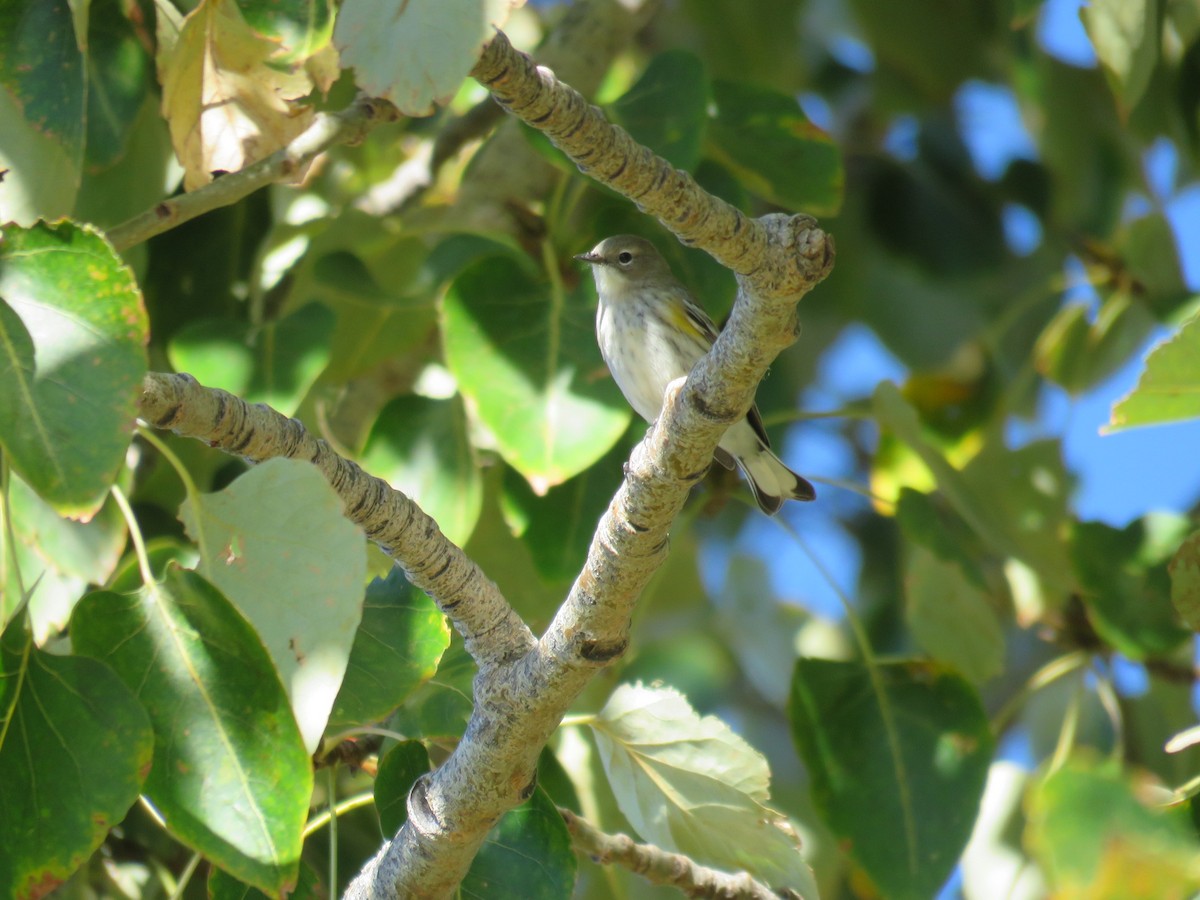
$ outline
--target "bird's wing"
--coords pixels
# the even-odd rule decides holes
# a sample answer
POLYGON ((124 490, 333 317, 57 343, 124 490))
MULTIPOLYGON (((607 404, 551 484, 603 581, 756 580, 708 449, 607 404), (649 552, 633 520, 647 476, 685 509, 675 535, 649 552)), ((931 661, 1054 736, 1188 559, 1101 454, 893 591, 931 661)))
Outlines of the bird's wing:
MULTIPOLYGON (((687 317, 700 331, 707 339, 710 345, 717 339, 718 331, 709 316, 689 298, 685 298, 684 306, 687 317)), ((765 448, 770 448, 770 442, 757 406, 753 405, 747 415, 747 420, 765 448)), ((718 461, 729 468, 728 464, 718 457, 718 461)))
POLYGON ((688 319, 703 335, 710 346, 717 339, 718 331, 711 319, 705 312, 688 297, 684 297, 684 309, 688 319))

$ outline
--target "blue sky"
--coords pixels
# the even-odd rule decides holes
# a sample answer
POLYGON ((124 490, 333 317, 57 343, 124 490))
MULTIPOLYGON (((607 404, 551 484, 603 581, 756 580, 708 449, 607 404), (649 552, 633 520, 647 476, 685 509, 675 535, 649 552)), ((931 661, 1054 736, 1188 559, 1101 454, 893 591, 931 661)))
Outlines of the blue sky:
MULTIPOLYGON (((1123 369, 1082 396, 1073 398, 1053 385, 1044 388, 1036 421, 1013 427, 1008 438, 1014 447, 1034 438, 1060 437, 1066 464, 1079 480, 1073 506, 1081 518, 1100 520, 1118 527, 1155 509, 1186 510, 1200 498, 1200 421, 1101 435, 1113 403, 1136 385, 1146 352, 1170 331, 1161 327, 1123 369)), ((964 86, 955 101, 964 139, 982 178, 999 178, 1012 158, 1036 156, 1035 144, 1024 128, 1015 99, 1004 86, 973 82, 964 86)), ((817 382, 800 401, 804 409, 827 409, 869 395, 881 379, 903 380, 905 371, 866 327, 851 327, 823 354, 817 382)), ((841 605, 833 588, 795 541, 771 519, 750 516, 738 541, 738 550, 761 555, 768 561, 776 594, 784 599, 799 602, 818 613, 841 618, 841 605)), ((1200 184, 1177 185, 1177 155, 1169 142, 1159 141, 1145 156, 1146 179, 1154 196, 1132 197, 1126 211, 1130 217, 1161 207, 1176 230, 1177 247, 1192 249, 1182 257, 1188 287, 1199 289, 1200 285, 1200 184)), ((780 515, 795 527, 844 592, 853 597, 861 560, 857 543, 842 531, 838 520, 866 504, 860 497, 835 487, 819 488, 820 500, 814 504, 788 504, 780 515)), ((1038 39, 1046 50, 1071 65, 1094 66, 1097 62, 1078 15, 1082 0, 1046 0, 1037 27, 1038 39)), ((840 478, 849 453, 832 429, 809 423, 794 426, 782 443, 784 459, 804 474, 840 478)), ((1005 215, 1006 234, 1014 252, 1029 252, 1040 239, 1040 228, 1033 214, 1015 207, 1005 215)), ((1098 309, 1099 299, 1081 275, 1082 266, 1068 265, 1064 302, 1086 302, 1098 309)), ((849 38, 839 42, 839 57, 863 69, 872 66, 869 50, 849 38)), ((902 119, 889 137, 887 148, 902 157, 909 153, 915 128, 902 119)), ((724 566, 714 559, 705 575, 719 585, 724 566)), ((817 102, 804 103, 816 120, 823 111, 817 102)))

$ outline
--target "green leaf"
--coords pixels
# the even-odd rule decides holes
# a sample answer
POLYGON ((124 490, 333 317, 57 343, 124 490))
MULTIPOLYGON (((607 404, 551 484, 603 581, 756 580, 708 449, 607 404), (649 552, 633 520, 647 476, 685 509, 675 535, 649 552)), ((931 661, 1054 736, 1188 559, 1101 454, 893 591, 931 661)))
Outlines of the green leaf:
POLYGON ((1161 513, 1137 520, 1120 530, 1099 522, 1082 522, 1075 525, 1070 545, 1071 557, 1083 591, 1083 599, 1094 627, 1108 643, 1133 660, 1168 654, 1191 636, 1180 626, 1171 603, 1169 578, 1166 563, 1191 527, 1186 518, 1161 513))
POLYGON ((964 679, 934 664, 902 662, 879 665, 801 658, 796 665, 790 707, 792 733, 810 774, 814 802, 824 819, 880 895, 897 900, 924 900, 935 895, 950 874, 972 830, 991 759, 993 741, 979 697, 964 679))
POLYGON ((1189 897, 1200 887, 1200 876, 1195 865, 1200 849, 1184 809, 1152 809, 1139 800, 1137 787, 1113 765, 1076 758, 1052 772, 1030 791, 1027 801, 1029 822, 1025 838, 1058 896, 1129 898, 1189 897))
MULTIPOLYGON (((208 900, 272 900, 273 895, 266 894, 256 888, 239 881, 219 868, 211 867, 207 882, 208 900)), ((322 900, 329 895, 320 883, 320 879, 312 867, 307 863, 301 863, 297 883, 287 896, 289 900, 322 900)))
POLYGON ((1089 322, 1089 306, 1081 303, 1068 303, 1053 317, 1039 337, 1034 349, 1035 365, 1041 373, 1073 394, 1083 393, 1114 373, 1128 362, 1133 351, 1141 345, 1156 323, 1143 302, 1134 300, 1127 292, 1115 291, 1106 298, 1094 322, 1089 322))
POLYGON ((89 5, 89 23, 86 59, 87 77, 86 164, 89 169, 102 169, 112 166, 125 154, 136 120, 148 94, 153 74, 153 64, 118 0, 92 0, 89 5))
POLYGON ((281 62, 289 63, 305 60, 328 45, 332 37, 334 18, 331 0, 248 0, 239 0, 239 7, 248 24, 261 34, 275 39, 281 43, 281 53, 276 58, 281 62))
POLYGON ((614 121, 626 129, 634 139, 664 158, 673 166, 691 171, 700 160, 701 142, 705 131, 708 84, 703 62, 693 53, 683 50, 671 50, 655 56, 635 84, 613 104, 611 110, 614 121))
POLYGON ((98 510, 124 461, 136 415, 136 401, 146 367, 147 316, 132 274, 95 230, 64 221, 57 225, 40 224, 29 229, 5 228, 0 250, 0 444, 13 467, 36 492, 62 514, 87 519, 98 510))
POLYGON ((407 798, 416 779, 430 771, 431 767, 428 751, 420 741, 410 740, 398 743, 389 749, 379 761, 378 773, 374 783, 374 803, 379 816, 382 835, 387 839, 391 838, 407 820, 407 798))
POLYGON ((137 594, 93 593, 78 604, 70 626, 74 649, 108 663, 136 694, 148 712, 155 735, 154 762, 144 792, 164 816, 171 834, 240 880, 277 896, 296 883, 302 833, 312 789, 312 768, 284 690, 258 635, 223 595, 199 574, 170 567, 163 582, 144 586, 137 594))
POLYGON ((362 585, 367 574, 364 533, 343 516, 342 501, 313 465, 300 461, 277 457, 251 469, 221 492, 187 500, 179 513, 202 555, 199 571, 212 581, 257 630, 288 689, 302 734, 310 753, 318 746, 343 677, 362 614, 362 585))
MULTIPOLYGON (((543 790, 538 788, 528 802, 507 812, 489 833, 460 888, 460 896, 520 900, 525 898, 566 899, 571 897, 575 881, 576 859, 566 827, 554 804, 543 790)), ((429 756, 421 742, 407 741, 395 745, 381 758, 374 794, 383 834, 388 837, 396 833, 407 819, 406 801, 415 780, 430 770, 429 756)))
POLYGON ((681 694, 669 689, 639 686, 619 686, 592 724, 602 762, 620 809, 644 840, 707 865, 748 872, 772 886, 792 888, 805 897, 818 895, 813 875, 801 856, 797 837, 784 816, 766 806, 770 774, 764 757, 715 717, 699 717, 681 694))
POLYGON ((539 788, 527 802, 505 814, 489 834, 461 884, 461 896, 494 898, 498 900, 567 900, 573 896, 577 861, 565 823, 547 794, 539 788))
POLYGON ((294 274, 291 291, 298 304, 317 300, 335 312, 337 322, 331 341, 331 364, 324 378, 337 383, 365 372, 381 362, 415 350, 425 344, 436 323, 435 292, 439 283, 438 251, 431 252, 424 238, 407 231, 398 234, 378 218, 351 209, 328 223, 324 231, 316 236, 294 274))
POLYGON ((354 641, 345 675, 330 717, 329 730, 340 730, 382 720, 419 686, 433 676, 450 641, 450 630, 443 615, 426 595, 411 586, 398 568, 393 568, 386 579, 375 579, 367 588, 362 618, 354 641))
POLYGON ((1147 356, 1145 369, 1136 387, 1114 405, 1106 431, 1114 431, 1124 428, 1178 421, 1200 416, 1200 316, 1194 316, 1182 325, 1177 333, 1152 349, 1147 356))
POLYGON ((573 578, 581 569, 598 523, 623 479, 622 464, 628 455, 624 442, 619 442, 605 457, 580 474, 546 492, 544 497, 537 497, 524 481, 511 470, 506 470, 504 481, 505 501, 510 515, 515 514, 524 523, 520 533, 521 540, 527 547, 540 575, 548 581, 560 581, 573 578))
POLYGON ((456 278, 445 298, 443 328, 446 358, 471 409, 493 433, 501 455, 529 481, 535 492, 542 493, 594 464, 621 437, 632 414, 606 371, 595 340, 591 312, 583 307, 581 290, 570 298, 544 281, 536 281, 509 258, 491 258, 473 265, 456 278))
POLYGON ((74 209, 74 218, 108 229, 132 218, 174 191, 179 180, 168 128, 159 111, 156 95, 147 92, 136 117, 122 136, 122 154, 103 169, 86 168, 74 209))
POLYGON ((1082 20, 1098 56, 1124 109, 1130 110, 1145 92, 1158 59, 1159 30, 1158 15, 1158 3, 1153 0, 1094 0, 1080 9, 1082 20))
POLYGON ((372 96, 387 98, 408 116, 428 116, 434 111, 434 104, 447 104, 458 90, 496 28, 502 27, 515 0, 448 0, 404 3, 397 7, 382 0, 347 0, 339 9, 333 40, 340 52, 342 66, 355 68, 357 85, 372 96))
POLYGON ((69 215, 79 186, 84 152, 86 77, 72 13, 67 0, 8 0, 0 5, 0 116, 5 133, 0 152, 0 169, 8 168, 0 195, 0 224, 12 220, 31 226, 37 218, 54 218, 69 215))
POLYGON ((436 673, 432 678, 412 691, 401 707, 391 717, 389 724, 393 730, 428 741, 441 742, 457 740, 463 733, 474 708, 473 695, 473 682, 478 670, 474 660, 464 649, 461 639, 455 636, 441 660, 436 673))
POLYGON ((395 398, 381 411, 372 428, 359 462, 369 472, 384 479, 417 502, 424 511, 436 520, 443 534, 460 546, 468 540, 479 518, 483 499, 482 476, 468 439, 464 412, 460 399, 438 400, 411 395, 395 398))
POLYGON ((1002 672, 1005 652, 1004 634, 996 612, 985 595, 956 562, 946 561, 918 545, 913 545, 906 567, 906 620, 918 644, 934 658, 957 670, 973 682, 982 683, 1002 672))
POLYGON ((335 320, 333 313, 321 303, 310 303, 278 320, 268 322, 259 327, 226 319, 204 319, 189 324, 174 335, 168 347, 168 356, 175 370, 189 373, 207 387, 221 388, 251 403, 265 403, 285 415, 294 413, 329 362, 331 341, 335 320))
POLYGON ((1098 69, 1083 69, 1058 61, 1048 54, 1041 54, 1034 63, 1044 125, 1039 142, 1039 151, 1044 158, 1053 187, 1048 219, 1066 230, 1098 235, 1108 235, 1120 219, 1129 177, 1135 177, 1137 163, 1128 152, 1128 132, 1119 118, 1104 76, 1098 69))
POLYGON ((1071 484, 1055 442, 1036 442, 1011 452, 1000 442, 988 442, 962 472, 954 468, 937 447, 925 439, 918 416, 893 383, 883 382, 875 389, 874 408, 878 420, 909 446, 933 473, 939 488, 954 509, 992 550, 1003 557, 1016 557, 1032 568, 1045 583, 1063 592, 1072 588, 1066 551, 1062 539, 1067 521, 1067 505, 1071 484))
POLYGON ((151 760, 154 739, 147 716, 132 693, 107 666, 86 657, 50 655, 34 647, 26 616, 15 618, 0 635, 0 780, 0 845, 0 895, 7 897, 38 897, 53 890, 84 862, 136 801, 151 760))
MULTIPOLYGON (((797 655, 797 643, 802 627, 812 618, 803 608, 778 600, 770 589, 770 574, 762 556, 739 553, 730 561, 724 589, 710 593, 712 602, 719 612, 718 628, 721 638, 731 646, 746 677, 765 698, 780 708, 786 705, 790 684, 790 673, 797 655)), ((683 549, 673 541, 671 555, 673 560, 683 549)))
POLYGON ((717 79, 712 85, 717 114, 710 124, 709 136, 716 159, 731 170, 748 190, 771 203, 817 215, 832 215, 840 208, 844 181, 840 153, 830 137, 809 121, 794 98, 767 89, 717 79))
POLYGON ((1127 265, 1137 299, 1156 315, 1164 319, 1169 318, 1190 295, 1183 269, 1175 230, 1164 214, 1158 213, 1133 220, 1125 227, 1118 249, 1127 265))
POLYGON ((104 584, 117 565, 126 541, 126 523, 115 503, 108 501, 91 520, 85 523, 62 518, 14 474, 9 480, 9 506, 11 530, 0 527, 0 570, 4 575, 0 600, 0 623, 7 622, 22 601, 22 588, 32 593, 28 607, 34 640, 40 644, 65 627, 74 606, 89 584, 104 584))
POLYGON ((947 102, 963 81, 976 74, 983 76, 994 54, 1004 52, 993 44, 1006 24, 997 6, 982 6, 974 0, 909 0, 901 4, 885 0, 851 0, 849 5, 871 48, 879 71, 879 91, 901 95, 900 101, 906 105, 923 100, 939 104, 947 102))
POLYGON ((1168 565, 1168 570, 1171 580, 1171 601, 1177 613, 1185 624, 1194 631, 1200 631, 1200 532, 1192 532, 1181 544, 1168 565))

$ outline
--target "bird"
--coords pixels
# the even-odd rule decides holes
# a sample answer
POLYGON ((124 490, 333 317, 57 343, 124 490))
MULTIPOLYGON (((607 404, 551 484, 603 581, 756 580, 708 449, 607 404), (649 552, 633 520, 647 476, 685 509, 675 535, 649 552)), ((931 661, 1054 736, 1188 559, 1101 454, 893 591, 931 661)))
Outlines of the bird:
MULTIPOLYGON (((671 381, 688 374, 714 343, 719 332, 707 314, 697 305, 653 243, 637 235, 619 235, 605 238, 590 251, 573 257, 591 266, 598 294, 596 330, 601 353, 616 383, 635 412, 652 424, 661 413, 665 389, 671 381)), ((814 501, 816 490, 808 481, 787 467, 773 452, 757 406, 752 406, 746 416, 734 423, 721 438, 713 456, 726 469, 739 468, 747 480, 760 510, 769 515, 775 514, 787 499, 814 501)))

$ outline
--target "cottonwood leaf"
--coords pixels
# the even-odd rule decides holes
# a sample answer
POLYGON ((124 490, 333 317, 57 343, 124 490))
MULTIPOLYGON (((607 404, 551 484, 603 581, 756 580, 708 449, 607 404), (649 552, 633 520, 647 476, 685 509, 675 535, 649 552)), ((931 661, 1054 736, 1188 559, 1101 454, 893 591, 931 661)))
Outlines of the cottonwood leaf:
POLYGON ((453 97, 482 52, 482 48, 505 23, 512 8, 522 5, 525 0, 348 0, 340 7, 334 32, 334 44, 340 51, 343 65, 355 67, 357 85, 372 96, 385 97, 407 115, 422 116, 432 114, 435 104, 445 104, 453 97))
POLYGON ((287 687, 306 746, 311 753, 318 745, 343 678, 361 617, 366 566, 365 540, 361 531, 344 517, 341 500, 313 465, 279 457, 247 471, 223 491, 183 503, 179 515, 201 550, 200 569, 256 627, 287 687))
POLYGON ((212 181, 214 172, 233 172, 262 159, 287 144, 310 124, 314 110, 295 102, 313 90, 312 79, 301 69, 290 71, 272 64, 280 44, 258 34, 247 24, 234 0, 203 0, 185 19, 177 40, 159 53, 158 68, 163 90, 162 112, 169 124, 173 146, 185 170, 184 187, 191 191, 212 181))
POLYGON ((774 887, 790 887, 805 897, 818 896, 812 872, 803 860, 795 834, 784 816, 766 806, 770 774, 764 757, 715 717, 700 717, 681 694, 671 689, 651 688, 640 685, 621 685, 592 724, 603 764, 621 811, 644 839, 670 851, 682 853, 706 865, 746 871, 774 887))
POLYGON ((1145 370, 1134 389, 1114 405, 1109 422, 1103 431, 1110 432, 1129 427, 1173 422, 1200 416, 1200 316, 1195 316, 1185 323, 1178 332, 1152 349, 1147 356, 1145 370))
POLYGON ((27 615, 18 615, 0 635, 0 819, 0 897, 37 898, 65 881, 104 839, 110 828, 120 822, 136 799, 149 769, 154 739, 147 716, 131 690, 108 667, 92 658, 48 654, 34 646, 27 615))
POLYGON ((5 227, 0 245, 0 445, 9 463, 35 491, 60 514, 87 520, 99 509, 124 462, 136 416, 137 399, 147 362, 148 321, 141 294, 130 270, 94 229, 66 221, 54 224, 39 223, 31 228, 5 227))
POLYGON ((312 789, 312 767, 283 688, 265 649, 249 623, 211 583, 196 573, 170 566, 161 582, 152 583, 129 595, 103 591, 91 594, 78 604, 71 622, 71 640, 76 651, 107 663, 138 697, 149 716, 155 736, 153 762, 143 790, 166 820, 168 832, 232 875, 274 896, 286 895, 296 883, 304 824, 312 789))

